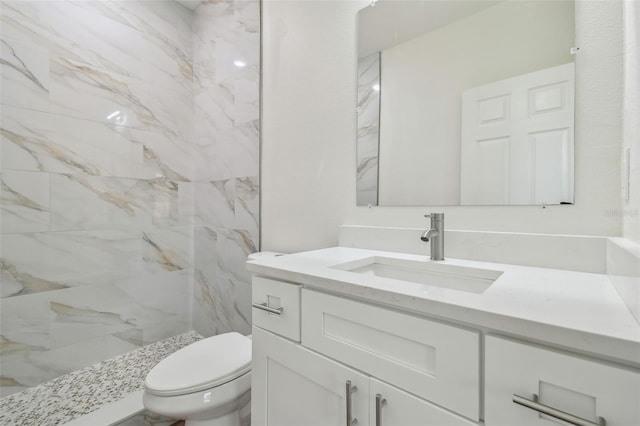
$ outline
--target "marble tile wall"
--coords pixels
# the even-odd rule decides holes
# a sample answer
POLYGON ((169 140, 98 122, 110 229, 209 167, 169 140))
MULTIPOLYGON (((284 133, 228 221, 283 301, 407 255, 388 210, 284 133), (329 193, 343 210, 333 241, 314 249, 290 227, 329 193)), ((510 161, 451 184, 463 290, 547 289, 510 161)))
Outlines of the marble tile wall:
POLYGON ((1 395, 9 394, 118 354, 191 329, 190 286, 193 280, 194 161, 193 122, 194 118, 192 12, 172 1, 23 1, 3 0, 0 4, 1 25, 0 90, 0 198, 1 313, 0 344, 1 395))
POLYGON ((378 205, 378 166, 380 111, 380 68, 380 52, 358 59, 358 78, 357 159, 357 205, 378 205))
POLYGON ((246 255, 259 249, 259 1, 205 1, 193 12, 172 1, 7 1, 1 2, 0 115, 0 248, 1 310, 0 345, 1 395, 6 395, 123 352, 195 328, 206 336, 229 330, 250 333, 250 277, 244 266, 246 255))
POLYGON ((250 277, 245 268, 246 255, 259 250, 259 126, 260 4, 258 0, 240 1, 205 1, 194 12, 193 24, 194 110, 194 141, 197 153, 194 174, 195 197, 194 242, 195 263, 193 305, 193 323, 195 330, 205 336, 233 330, 246 334, 250 333, 251 315, 251 298, 250 277))

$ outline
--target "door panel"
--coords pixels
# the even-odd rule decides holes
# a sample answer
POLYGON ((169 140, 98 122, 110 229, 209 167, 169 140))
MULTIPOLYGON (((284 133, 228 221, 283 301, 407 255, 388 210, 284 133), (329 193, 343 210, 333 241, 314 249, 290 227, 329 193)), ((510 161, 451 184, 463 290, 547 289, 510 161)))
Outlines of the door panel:
POLYGON ((569 354, 530 344, 490 335, 486 338, 485 365, 485 422, 487 426, 540 426, 567 425, 563 421, 552 418, 535 410, 512 402, 515 395, 534 401, 536 394, 539 403, 598 424, 598 416, 604 418, 607 426, 634 426, 640 424, 640 371, 618 367, 595 360, 569 354))
POLYGON ((380 421, 380 426, 470 426, 478 424, 461 417, 399 389, 373 378, 370 382, 371 401, 370 402, 370 416, 372 426, 376 426, 376 405, 375 401, 377 393, 384 399, 384 403, 379 411, 380 421))
POLYGON ((366 425, 368 421, 368 410, 369 378, 364 375, 257 327, 253 327, 252 402, 252 426, 299 426, 304 425, 315 426, 344 426, 346 422, 346 381, 349 380, 357 389, 351 394, 353 411, 353 418, 357 419, 359 425, 366 425))
POLYGON ((556 204, 573 202, 573 145, 574 111, 574 64, 570 63, 469 89, 463 93, 461 155, 461 204, 479 205, 496 204, 556 204), (487 156, 488 141, 508 141, 508 162, 496 161, 497 152, 494 150, 487 156), (506 191, 506 200, 502 195, 506 191))

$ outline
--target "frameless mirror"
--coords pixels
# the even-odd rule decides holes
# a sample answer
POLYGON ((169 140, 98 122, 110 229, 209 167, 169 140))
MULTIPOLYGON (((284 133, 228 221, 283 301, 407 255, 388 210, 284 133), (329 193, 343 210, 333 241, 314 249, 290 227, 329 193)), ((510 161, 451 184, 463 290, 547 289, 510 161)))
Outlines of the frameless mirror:
POLYGON ((357 205, 502 205, 573 204, 574 98, 574 3, 568 0, 453 1, 449 0, 382 0, 358 11, 358 80, 357 205))

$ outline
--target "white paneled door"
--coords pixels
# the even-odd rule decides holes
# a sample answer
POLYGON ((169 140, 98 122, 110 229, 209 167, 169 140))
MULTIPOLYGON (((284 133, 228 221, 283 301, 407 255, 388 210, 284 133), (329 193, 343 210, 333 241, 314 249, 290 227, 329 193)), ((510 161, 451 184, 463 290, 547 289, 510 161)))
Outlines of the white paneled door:
POLYGON ((465 91, 462 98, 461 183, 461 205, 516 205, 573 203, 574 82, 574 63, 562 65, 481 86, 465 91))

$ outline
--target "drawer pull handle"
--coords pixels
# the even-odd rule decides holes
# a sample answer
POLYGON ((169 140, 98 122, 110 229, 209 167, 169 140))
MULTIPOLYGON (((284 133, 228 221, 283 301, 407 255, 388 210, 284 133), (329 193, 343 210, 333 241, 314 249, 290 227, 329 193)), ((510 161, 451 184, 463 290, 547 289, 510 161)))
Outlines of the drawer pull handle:
POLYGON ((512 400, 515 403, 530 409, 577 426, 606 426, 606 422, 604 418, 598 416, 598 423, 595 423, 589 420, 573 415, 538 402, 538 397, 535 393, 531 400, 521 396, 514 394, 512 400))
POLYGON ((351 426, 356 425, 358 422, 357 418, 352 418, 352 399, 351 395, 357 390, 357 386, 351 384, 351 380, 347 380, 345 385, 346 403, 346 425, 351 426))
POLYGON ((282 307, 278 308, 273 308, 268 306, 266 302, 260 304, 254 303, 252 306, 255 308, 274 314, 279 316, 283 313, 283 309, 282 307))
POLYGON ((375 411, 375 426, 382 426, 381 410, 382 408, 386 403, 386 399, 383 398, 381 394, 376 394, 375 411))

